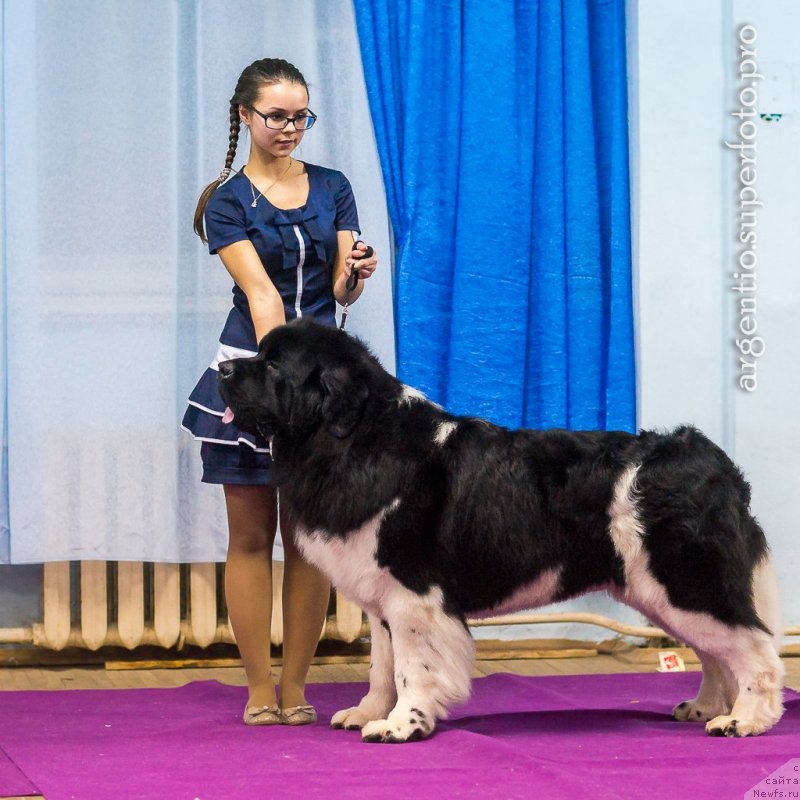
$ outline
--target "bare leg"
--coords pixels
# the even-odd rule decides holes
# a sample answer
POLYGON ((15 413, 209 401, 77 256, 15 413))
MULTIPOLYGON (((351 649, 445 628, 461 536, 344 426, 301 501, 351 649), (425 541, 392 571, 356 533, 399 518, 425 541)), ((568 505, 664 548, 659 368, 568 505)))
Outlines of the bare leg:
POLYGON ((330 597, 330 583, 317 569, 306 562, 295 546, 291 523, 281 514, 281 529, 285 555, 283 594, 283 611, 284 619, 283 668, 280 681, 280 704, 282 708, 306 705, 304 690, 309 666, 320 638, 330 597))
POLYGON ((246 673, 249 692, 248 706, 272 706, 276 704, 275 684, 271 672, 270 644, 272 603, 272 550, 275 536, 277 513, 275 490, 267 486, 246 486, 224 485, 229 527, 229 543, 225 576, 225 591, 230 621, 246 673))

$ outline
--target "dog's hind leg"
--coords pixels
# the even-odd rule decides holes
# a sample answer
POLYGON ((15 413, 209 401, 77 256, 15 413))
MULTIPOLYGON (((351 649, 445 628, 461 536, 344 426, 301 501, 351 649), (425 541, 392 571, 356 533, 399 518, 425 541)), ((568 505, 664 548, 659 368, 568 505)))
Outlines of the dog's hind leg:
POLYGON ((394 678, 394 660, 390 629, 387 623, 372 614, 368 614, 371 636, 371 659, 369 675, 369 690, 356 707, 341 710, 334 715, 331 721, 331 727, 352 730, 362 729, 369 722, 385 718, 396 703, 397 697, 394 678))
POLYGON ((675 718, 681 720, 707 720, 706 731, 709 735, 743 736, 757 735, 770 729, 782 716, 782 686, 784 670, 772 636, 759 628, 728 625, 707 614, 685 611, 669 604, 664 593, 651 591, 651 597, 659 597, 659 610, 648 615, 675 638, 685 642, 697 652, 703 666, 703 680, 697 698, 680 704, 672 711, 675 718), (715 711, 720 712, 709 719, 707 715, 715 711))
POLYGON ((739 736, 757 735, 770 729, 780 718, 783 712, 782 695, 784 668, 776 650, 772 637, 760 630, 738 629, 731 632, 729 643, 718 657, 732 673, 737 685, 738 694, 730 712, 711 719, 706 726, 706 731, 712 735, 739 736))
POLYGON ((677 705, 673 710, 674 718, 681 721, 706 722, 721 715, 729 714, 734 704, 737 692, 728 669, 716 657, 699 650, 695 650, 702 665, 702 680, 699 692, 694 699, 685 701, 677 705))
MULTIPOLYGON (((672 534, 663 530, 646 535, 640 507, 641 501, 637 484, 637 467, 626 470, 618 481, 609 511, 609 532, 625 568, 625 587, 617 596, 658 623, 676 638, 686 642, 705 657, 703 667, 709 670, 697 699, 675 708, 677 718, 689 718, 697 711, 711 711, 722 696, 726 705, 734 699, 729 712, 716 715, 706 723, 706 731, 711 735, 745 736, 763 733, 774 725, 782 715, 782 683, 784 669, 779 657, 776 641, 779 634, 779 607, 777 585, 769 556, 763 557, 752 572, 750 585, 706 580, 701 584, 705 609, 715 608, 715 592, 724 592, 724 599, 729 600, 726 616, 740 622, 726 622, 708 611, 689 610, 672 604, 666 587, 658 581, 650 565, 650 556, 661 539, 667 541, 672 534)), ((747 529, 729 531, 733 541, 745 542, 742 547, 764 548, 763 534, 751 518, 747 529)), ((741 563, 733 558, 726 565, 733 568, 730 575, 739 576, 741 563)), ((727 558, 727 550, 720 550, 717 555, 727 558)), ((673 585, 673 591, 680 591, 680 586, 673 585)))
POLYGON ((771 633, 755 629, 737 629, 727 653, 722 659, 734 676, 738 692, 732 711, 709 721, 705 729, 712 735, 743 736, 756 735, 769 729, 779 720, 783 712, 782 691, 785 670, 779 656, 783 632, 777 579, 771 558, 767 554, 755 567, 752 580, 752 593, 756 614, 771 633))
POLYGON ((784 668, 771 635, 758 628, 728 625, 706 614, 685 611, 669 606, 662 606, 659 613, 651 615, 675 638, 686 642, 697 652, 703 666, 703 680, 697 698, 678 705, 672 713, 678 719, 707 720, 706 731, 709 735, 742 736, 758 735, 770 729, 783 714, 782 691, 784 668), (715 710, 721 712, 708 719, 715 710))
POLYGON ((784 669, 771 635, 758 628, 728 625, 708 615, 662 606, 659 614, 649 615, 675 638, 686 642, 697 652, 703 667, 703 677, 700 691, 695 699, 680 704, 672 711, 675 718, 681 720, 707 721, 706 730, 710 735, 741 736, 757 735, 770 729, 783 714, 782 689, 784 669))
MULTIPOLYGON (((736 683, 729 669, 716 657, 696 646, 696 643, 693 648, 701 663, 702 669, 701 685, 696 697, 682 702, 675 706, 672 712, 674 718, 679 721, 704 722, 721 715, 730 713, 738 693, 736 683)), ((649 618, 674 638, 689 643, 689 638, 694 638, 691 633, 686 634, 686 628, 680 636, 664 617, 650 610, 649 618)), ((683 621, 682 615, 677 618, 683 621)))
POLYGON ((437 718, 446 718, 450 705, 466 700, 469 695, 472 668, 474 661, 474 646, 468 629, 461 620, 444 611, 441 589, 433 588, 425 595, 419 595, 398 586, 384 601, 383 611, 392 633, 397 702, 386 718, 369 722, 362 729, 362 740, 370 742, 404 742, 425 738, 433 732, 437 718))

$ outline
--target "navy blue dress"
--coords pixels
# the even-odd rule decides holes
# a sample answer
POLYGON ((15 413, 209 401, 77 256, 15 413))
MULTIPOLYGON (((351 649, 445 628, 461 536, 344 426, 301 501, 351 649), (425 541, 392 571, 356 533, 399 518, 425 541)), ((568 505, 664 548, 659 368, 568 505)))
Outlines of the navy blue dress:
MULTIPOLYGON (((286 210, 277 208, 256 192, 257 204, 252 208, 253 196, 249 179, 239 172, 215 190, 207 207, 205 217, 209 251, 215 255, 221 247, 246 239, 252 242, 270 278, 283 300, 287 322, 298 317, 312 317, 323 324, 335 326, 335 301, 332 291, 332 273, 337 251, 337 231, 360 231, 353 193, 348 180, 341 172, 306 163, 309 185, 308 199, 302 207, 286 210)), ((269 456, 267 441, 240 430, 234 423, 224 424, 222 418, 225 407, 218 390, 218 364, 227 359, 254 355, 258 349, 247 297, 234 283, 233 305, 221 334, 217 353, 190 395, 182 427, 202 442, 203 479, 206 483, 269 484, 269 456)))

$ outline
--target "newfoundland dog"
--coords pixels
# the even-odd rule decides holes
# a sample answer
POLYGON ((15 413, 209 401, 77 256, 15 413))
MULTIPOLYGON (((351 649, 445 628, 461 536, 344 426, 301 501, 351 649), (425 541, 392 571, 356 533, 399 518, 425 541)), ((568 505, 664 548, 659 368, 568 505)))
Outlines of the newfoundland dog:
POLYGON ((749 510, 749 485, 725 453, 692 426, 667 433, 505 429, 480 419, 452 415, 388 374, 362 343, 341 331, 302 320, 272 330, 261 342, 257 356, 220 363, 220 390, 238 426, 269 440, 281 503, 295 521, 297 542, 305 557, 329 577, 336 589, 365 609, 372 629, 370 689, 359 705, 336 713, 332 726, 361 730, 364 741, 404 742, 428 737, 452 705, 468 698, 475 649, 465 619, 532 608, 592 591, 606 591, 696 650, 704 670, 698 696, 674 707, 676 719, 703 722, 710 735, 745 736, 766 732, 781 718, 783 668, 777 652, 781 632, 776 578, 763 532, 749 510))

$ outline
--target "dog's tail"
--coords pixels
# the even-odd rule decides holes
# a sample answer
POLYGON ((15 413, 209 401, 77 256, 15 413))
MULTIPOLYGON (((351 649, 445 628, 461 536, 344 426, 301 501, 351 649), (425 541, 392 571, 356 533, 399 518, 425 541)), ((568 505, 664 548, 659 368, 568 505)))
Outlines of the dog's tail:
POLYGON ((780 653, 783 637, 783 623, 780 594, 775 566, 771 555, 768 550, 754 568, 752 582, 752 588, 756 611, 760 619, 771 633, 776 651, 780 653))

